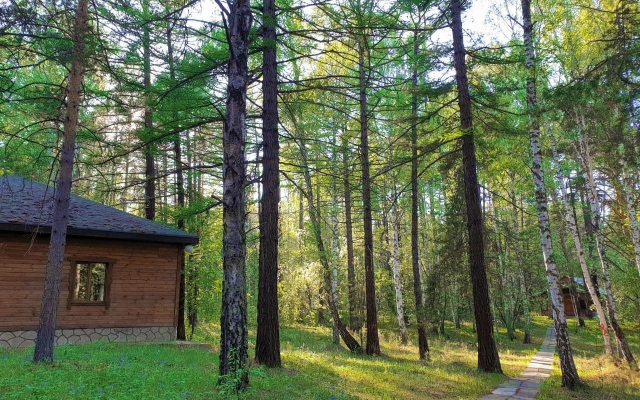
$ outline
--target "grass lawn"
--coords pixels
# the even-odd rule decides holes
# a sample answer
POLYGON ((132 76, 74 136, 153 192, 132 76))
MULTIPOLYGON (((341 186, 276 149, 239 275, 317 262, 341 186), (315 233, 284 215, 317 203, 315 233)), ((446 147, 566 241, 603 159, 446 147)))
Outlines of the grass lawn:
MULTIPOLYGON (((640 373, 631 371, 626 362, 618 361, 614 362, 611 358, 604 355, 602 337, 599 331, 597 320, 586 320, 587 328, 579 330, 576 335, 573 325, 570 330, 571 334, 570 338, 575 362, 580 377, 587 386, 579 390, 571 391, 561 388, 561 378, 557 354, 555 364, 550 378, 542 383, 538 399, 546 399, 615 400, 636 400, 640 399, 640 373)), ((625 333, 633 354, 637 361, 640 356, 640 324, 633 326, 623 326, 625 333)), ((615 352, 615 337, 611 336, 612 345, 615 352)))
MULTIPOLYGON (((431 361, 418 362, 416 345, 398 346, 391 330, 381 330, 382 357, 350 354, 345 348, 331 345, 329 328, 293 326, 283 328, 281 333, 283 369, 267 369, 250 366, 250 388, 238 394, 216 388, 218 364, 217 350, 219 333, 214 325, 203 327, 197 339, 212 345, 212 350, 163 344, 94 343, 89 345, 61 346, 56 348, 56 362, 48 365, 34 365, 31 361, 32 349, 0 350, 0 399, 236 399, 322 399, 331 400, 356 398, 367 399, 474 399, 489 392, 507 377, 499 374, 487 374, 476 371, 475 337, 468 325, 457 331, 449 329, 449 339, 430 336, 431 361)), ((590 324, 587 331, 583 329, 573 342, 576 358, 581 375, 590 386, 578 394, 582 399, 640 399, 640 375, 625 368, 619 373, 598 354, 599 349, 594 341, 596 325, 590 324)), ((541 317, 535 320, 532 345, 523 346, 519 341, 509 342, 502 331, 497 337, 503 369, 507 376, 518 376, 540 345, 551 320, 541 317)), ((545 385, 540 399, 564 399, 579 398, 560 389, 559 376, 556 372, 545 385)), ((630 334, 634 349, 638 354, 638 329, 630 334)), ((250 337, 250 350, 254 346, 250 337)))

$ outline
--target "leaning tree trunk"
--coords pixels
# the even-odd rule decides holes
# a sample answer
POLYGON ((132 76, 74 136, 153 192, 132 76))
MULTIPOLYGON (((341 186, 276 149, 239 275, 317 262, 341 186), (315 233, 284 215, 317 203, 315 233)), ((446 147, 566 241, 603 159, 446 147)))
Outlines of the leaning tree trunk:
POLYGON ((621 353, 632 370, 638 370, 637 364, 631 351, 623 331, 619 324, 616 305, 612 290, 608 268, 606 264, 606 249, 604 245, 604 240, 600 226, 601 217, 598 205, 598 198, 592 171, 588 146, 584 137, 579 137, 580 148, 578 152, 583 171, 583 176, 587 193, 587 200, 589 204, 592 215, 596 246, 602 271, 602 277, 605 294, 606 302, 605 302, 609 316, 609 321, 614 332, 616 339, 619 353, 621 353))
POLYGON ((73 170, 75 143, 81 97, 85 52, 85 36, 88 29, 88 0, 79 0, 76 12, 73 36, 72 62, 66 90, 67 107, 63 125, 63 140, 60 159, 60 165, 54 198, 54 204, 49 251, 38 331, 35 343, 34 362, 52 361, 61 278, 65 248, 73 170))
POLYGON ((361 141, 360 146, 361 153, 363 212, 364 236, 365 293, 366 309, 366 323, 367 331, 366 354, 371 355, 380 355, 380 347, 378 334, 374 268, 373 255, 373 235, 372 220, 371 197, 371 183, 369 161, 367 96, 367 82, 365 70, 365 54, 364 43, 359 43, 359 87, 360 119, 360 137, 361 141))
POLYGON ((244 187, 246 178, 245 161, 246 117, 246 94, 248 79, 248 57, 249 35, 253 19, 249 0, 228 1, 230 10, 228 31, 229 49, 227 99, 223 138, 223 278, 220 359, 219 372, 222 379, 232 384, 239 390, 248 386, 247 355, 247 319, 245 258, 246 254, 245 217, 245 202, 244 187))
POLYGON ((565 177, 561 170, 560 163, 560 159, 556 149, 555 140, 552 134, 550 134, 553 156, 556 168, 556 179, 558 180, 565 212, 564 213, 566 221, 572 236, 578 257, 586 287, 591 298, 595 306, 603 339, 605 352, 607 355, 611 355, 612 351, 609 334, 606 322, 606 316, 603 308, 590 276, 579 233, 575 217, 570 207, 565 181, 565 177))
POLYGON ((279 330, 278 301, 278 256, 279 186, 279 151, 278 128, 277 93, 276 27, 276 19, 275 0, 263 0, 263 7, 263 109, 263 140, 262 177, 263 195, 261 200, 260 219, 259 279, 258 288, 258 318, 256 342, 256 362, 275 368, 281 365, 279 330))
POLYGON ((542 168, 541 146, 536 94, 534 62, 535 58, 532 34, 533 27, 531 19, 530 0, 521 0, 523 15, 523 22, 527 78, 526 84, 527 98, 527 109, 529 116, 529 129, 532 160, 532 170, 535 189, 535 194, 538 211, 538 222, 540 233, 542 250, 544 259, 551 300, 557 340, 557 350, 559 355, 562 377, 562 386, 572 389, 581 384, 574 362, 565 315, 561 289, 558 284, 559 275, 552 249, 547 197, 542 168))
POLYGON ((418 84, 417 58, 419 50, 418 35, 418 31, 415 29, 413 37, 413 55, 414 59, 413 63, 412 80, 412 115, 411 138, 412 155, 411 170, 411 240, 413 284, 416 313, 417 330, 418 336, 419 360, 429 359, 429 349, 424 318, 425 318, 419 252, 419 216, 418 211, 419 207, 418 178, 417 118, 418 104, 417 88, 418 84))
POLYGON ((319 210, 314 201, 311 177, 309 171, 307 151, 304 143, 300 143, 299 146, 306 188, 306 197, 308 202, 309 214, 321 264, 323 268, 324 289, 323 292, 332 316, 334 326, 350 351, 358 353, 362 352, 362 348, 356 340, 349 332, 340 317, 337 304, 334 300, 329 289, 331 286, 331 268, 322 237, 320 221, 322 220, 319 210))
POLYGON ((451 0, 451 10, 455 69, 460 113, 461 128, 463 132, 462 141, 462 150, 464 174, 464 188, 467 212, 468 239, 469 241, 468 254, 473 292, 474 307, 478 344, 478 369, 488 372, 502 372, 498 353, 493 334, 493 327, 485 262, 482 215, 479 187, 477 176, 477 166, 473 133, 473 126, 465 56, 466 54, 463 39, 461 16, 461 0, 451 0))

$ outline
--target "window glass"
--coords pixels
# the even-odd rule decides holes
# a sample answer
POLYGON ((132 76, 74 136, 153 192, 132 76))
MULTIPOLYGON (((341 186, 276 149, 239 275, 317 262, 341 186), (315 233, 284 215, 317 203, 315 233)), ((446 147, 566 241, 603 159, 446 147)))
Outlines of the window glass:
POLYGON ((78 263, 76 273, 76 283, 74 293, 76 299, 86 299, 87 290, 88 276, 89 264, 84 264, 78 263))
POLYGON ((91 289, 90 296, 89 300, 96 301, 104 301, 105 278, 106 276, 106 264, 102 263, 92 263, 91 274, 91 289))
POLYGON ((78 262, 76 265, 76 271, 74 293, 74 299, 76 300, 94 302, 101 302, 105 301, 105 284, 106 280, 107 264, 105 263, 78 262))

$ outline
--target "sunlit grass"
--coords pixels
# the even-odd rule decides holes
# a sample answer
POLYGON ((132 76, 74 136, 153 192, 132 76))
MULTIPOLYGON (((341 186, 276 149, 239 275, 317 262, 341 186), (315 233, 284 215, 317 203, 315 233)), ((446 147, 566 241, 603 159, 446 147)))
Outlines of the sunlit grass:
MULTIPOLYGON (((496 336, 504 375, 478 372, 475 337, 470 325, 464 325, 458 331, 447 325, 447 338, 429 335, 430 361, 418 361, 415 332, 411 331, 409 345, 403 346, 396 341, 393 326, 381 324, 381 356, 375 357, 351 353, 342 346, 332 345, 330 328, 306 326, 288 326, 281 329, 283 368, 275 369, 261 368, 250 362, 250 387, 238 396, 242 399, 409 399, 475 399, 490 392, 505 379, 519 375, 539 348, 551 320, 538 316, 534 321, 532 345, 522 345, 522 332, 515 341, 506 340, 506 331, 500 330, 496 336)), ((219 330, 215 324, 207 324, 201 328, 196 340, 211 344, 211 350, 162 344, 134 344, 102 343, 56 347, 56 361, 50 365, 34 365, 31 361, 32 349, 0 350, 0 399, 228 399, 236 399, 234 393, 221 393, 217 386, 219 330)), ((560 377, 556 366, 552 377, 543 384, 542 399, 640 399, 640 376, 626 367, 618 369, 612 361, 602 356, 595 323, 591 323, 571 338, 581 376, 590 387, 576 394, 560 389, 560 377)), ((638 329, 628 331, 634 351, 638 352, 638 329)), ((254 333, 252 329, 249 342, 251 352, 254 346, 254 333)))
MULTIPOLYGON (((588 327, 579 329, 577 335, 574 329, 570 330, 570 337, 574 358, 581 379, 586 386, 576 391, 571 391, 561 388, 561 376, 556 357, 556 365, 550 378, 541 385, 540 399, 570 399, 593 400, 617 399, 634 400, 640 399, 640 373, 630 370, 626 363, 604 355, 603 346, 597 320, 586 321, 588 327)), ((636 326, 625 329, 625 333, 633 354, 636 359, 640 356, 640 329, 636 326)), ((611 340, 615 350, 615 339, 612 335, 611 340)))

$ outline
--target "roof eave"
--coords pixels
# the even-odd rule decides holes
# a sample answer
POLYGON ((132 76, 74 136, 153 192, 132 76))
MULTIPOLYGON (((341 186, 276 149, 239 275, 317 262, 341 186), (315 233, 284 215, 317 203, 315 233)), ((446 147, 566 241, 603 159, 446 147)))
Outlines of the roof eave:
MULTIPOLYGON (((180 236, 158 235, 142 233, 120 232, 109 231, 68 227, 67 235, 72 236, 111 239, 126 240, 142 242, 160 243, 190 245, 195 245, 199 243, 199 239, 196 235, 180 236)), ((38 226, 33 225, 0 223, 0 231, 45 234, 50 234, 51 227, 42 225, 38 226)))

